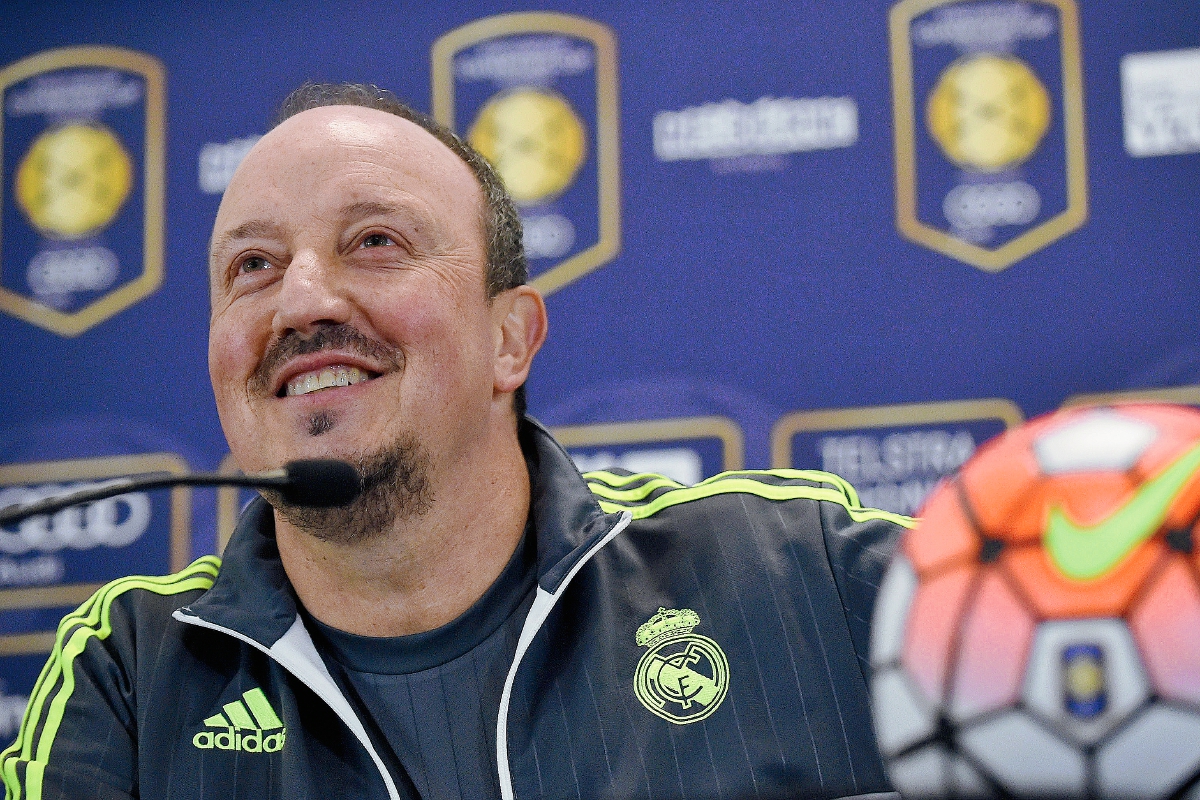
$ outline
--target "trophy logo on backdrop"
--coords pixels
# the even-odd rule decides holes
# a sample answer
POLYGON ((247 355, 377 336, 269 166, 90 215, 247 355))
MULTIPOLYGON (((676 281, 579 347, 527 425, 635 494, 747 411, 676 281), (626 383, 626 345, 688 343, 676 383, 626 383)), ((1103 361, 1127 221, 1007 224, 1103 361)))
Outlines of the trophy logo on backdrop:
POLYGON ((162 284, 164 180, 164 69, 159 61, 145 54, 113 47, 71 47, 43 52, 0 69, 0 159, 4 168, 3 200, 0 206, 0 310, 66 337, 80 334, 154 292, 162 284))
POLYGON ((533 285, 548 294, 598 268, 616 256, 620 239, 619 174, 615 38, 608 27, 584 18, 558 13, 515 13, 481 19, 447 33, 433 45, 433 116, 462 135, 493 164, 519 208, 533 285))
POLYGON ((516 202, 526 206, 542 203, 556 197, 573 184, 586 156, 587 136, 584 124, 564 96, 541 89, 523 88, 500 94, 485 103, 468 133, 468 139, 497 169, 516 202))
POLYGON ((1088 216, 1079 33, 1075 0, 903 0, 891 10, 892 81, 894 103, 898 228, 907 238, 987 271, 999 271, 1080 227, 1088 216))

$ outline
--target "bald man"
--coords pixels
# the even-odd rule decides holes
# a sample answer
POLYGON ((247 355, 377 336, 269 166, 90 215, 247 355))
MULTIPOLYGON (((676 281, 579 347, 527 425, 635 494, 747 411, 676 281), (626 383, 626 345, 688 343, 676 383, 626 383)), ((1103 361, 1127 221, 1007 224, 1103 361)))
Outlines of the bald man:
POLYGON ((660 476, 602 472, 581 476, 560 446, 524 412, 524 382, 548 329, 545 305, 528 279, 516 209, 489 164, 452 133, 373 86, 305 85, 286 100, 279 123, 245 158, 222 199, 211 239, 210 373, 222 426, 238 466, 251 472, 301 458, 340 458, 357 466, 364 491, 346 508, 309 509, 269 493, 246 508, 222 562, 207 556, 176 576, 116 580, 61 623, 59 643, 35 692, 19 740, 4 754, 4 781, 23 797, 201 798, 328 797, 834 797, 888 791, 870 722, 867 688, 867 623, 880 577, 904 518, 861 508, 852 489, 834 475, 787 470, 729 473, 688 488, 660 476))

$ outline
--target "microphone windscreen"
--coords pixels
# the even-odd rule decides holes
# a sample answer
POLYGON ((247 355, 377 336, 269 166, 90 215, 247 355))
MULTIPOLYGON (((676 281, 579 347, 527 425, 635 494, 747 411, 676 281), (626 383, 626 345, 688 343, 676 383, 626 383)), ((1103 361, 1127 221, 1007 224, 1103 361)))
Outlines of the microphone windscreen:
POLYGON ((308 459, 288 462, 285 467, 289 482, 279 489, 285 501, 297 505, 315 507, 344 506, 357 497, 361 490, 361 478, 356 468, 347 462, 331 459, 308 459))

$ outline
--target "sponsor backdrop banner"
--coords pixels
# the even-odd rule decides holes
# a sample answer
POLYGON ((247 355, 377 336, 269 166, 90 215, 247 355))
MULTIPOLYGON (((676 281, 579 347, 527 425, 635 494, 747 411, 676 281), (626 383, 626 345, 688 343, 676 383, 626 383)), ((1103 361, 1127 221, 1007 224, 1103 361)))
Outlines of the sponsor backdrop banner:
MULTIPOLYGON (((535 283, 547 294, 552 333, 528 386, 531 411, 556 430, 584 469, 616 465, 694 483, 725 469, 780 467, 838 470, 870 503, 907 513, 982 442, 1025 418, 1069 403, 1149 397, 1200 404, 1200 235, 1200 6, 1188 0, 1118 6, 1093 0, 901 0, 894 2, 716 4, 586 2, 401 4, 367 1, 155 4, 64 2, 6 7, 0 44, 0 330, 3 336, 0 503, 36 498, 135 471, 235 470, 215 415, 207 372, 207 236, 224 187, 286 93, 304 80, 376 81, 451 126, 494 161, 520 206, 535 283)), ((125 573, 163 573, 221 547, 248 492, 180 491, 122 497, 0 531, 0 739, 10 738, 60 617, 100 584, 125 573)))

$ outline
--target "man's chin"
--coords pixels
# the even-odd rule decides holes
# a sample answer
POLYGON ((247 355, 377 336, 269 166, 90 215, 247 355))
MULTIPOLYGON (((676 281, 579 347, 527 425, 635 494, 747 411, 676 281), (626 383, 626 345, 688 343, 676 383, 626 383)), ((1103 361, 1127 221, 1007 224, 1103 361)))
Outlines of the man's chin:
POLYGON ((339 458, 353 464, 361 475, 362 491, 352 503, 344 507, 316 508, 287 503, 278 493, 263 490, 262 495, 293 526, 323 541, 348 545, 366 542, 386 534, 398 522, 423 515, 430 509, 434 500, 429 475, 429 459, 420 443, 412 435, 403 435, 389 445, 370 452, 350 456, 328 451, 308 457, 339 458))

